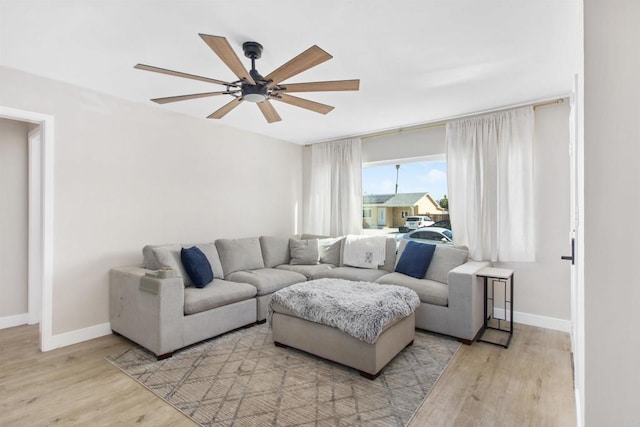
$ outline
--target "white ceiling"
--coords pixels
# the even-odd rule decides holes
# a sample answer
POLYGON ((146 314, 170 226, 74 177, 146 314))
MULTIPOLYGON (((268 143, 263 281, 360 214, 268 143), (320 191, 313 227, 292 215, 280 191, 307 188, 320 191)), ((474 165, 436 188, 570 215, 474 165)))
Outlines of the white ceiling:
POLYGON ((256 67, 263 76, 316 43, 334 58, 290 79, 287 83, 360 78, 360 92, 301 93, 295 95, 337 107, 326 116, 278 102, 273 103, 283 120, 269 125, 256 106, 245 102, 222 119, 219 123, 302 144, 418 124, 525 102, 567 95, 572 89, 573 76, 578 70, 581 29, 578 0, 440 0, 398 1, 277 0, 265 1, 227 0, 191 1, 95 0, 52 1, 0 0, 0 65, 97 90, 104 93, 205 119, 211 113, 231 99, 223 96, 156 106, 149 98, 222 90, 221 86, 132 69, 137 62, 228 81, 237 79, 197 34, 202 33, 226 37, 249 69, 250 61, 241 54, 243 41, 257 41, 265 47, 256 67))

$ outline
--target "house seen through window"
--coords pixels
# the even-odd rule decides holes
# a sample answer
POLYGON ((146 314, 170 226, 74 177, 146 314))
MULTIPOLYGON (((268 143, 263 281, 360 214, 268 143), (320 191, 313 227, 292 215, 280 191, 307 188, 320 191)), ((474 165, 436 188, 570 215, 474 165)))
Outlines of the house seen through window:
POLYGON ((434 222, 448 220, 447 179, 446 161, 429 161, 413 162, 363 167, 362 175, 363 189, 363 230, 371 232, 378 230, 389 232, 405 232, 409 230, 427 226, 434 222))

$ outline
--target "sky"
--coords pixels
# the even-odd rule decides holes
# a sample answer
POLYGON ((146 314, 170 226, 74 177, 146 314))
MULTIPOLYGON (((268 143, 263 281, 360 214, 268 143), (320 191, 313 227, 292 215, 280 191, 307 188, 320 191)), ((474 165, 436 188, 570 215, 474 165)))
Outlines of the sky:
MULTIPOLYGON (((447 194, 447 176, 446 161, 431 161, 429 162, 416 162, 400 164, 400 168, 398 172, 398 193, 426 192, 430 193, 437 201, 447 194)), ((395 194, 396 169, 395 165, 385 165, 383 166, 375 166, 363 168, 363 194, 395 194)))

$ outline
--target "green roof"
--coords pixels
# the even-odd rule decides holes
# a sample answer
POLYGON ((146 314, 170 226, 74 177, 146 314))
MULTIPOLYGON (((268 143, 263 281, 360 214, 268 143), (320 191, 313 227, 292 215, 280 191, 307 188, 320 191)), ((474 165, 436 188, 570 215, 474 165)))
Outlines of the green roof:
POLYGON ((383 203, 383 206, 388 207, 396 207, 413 206, 417 204, 419 200, 429 193, 422 192, 424 193, 400 193, 390 198, 383 203))

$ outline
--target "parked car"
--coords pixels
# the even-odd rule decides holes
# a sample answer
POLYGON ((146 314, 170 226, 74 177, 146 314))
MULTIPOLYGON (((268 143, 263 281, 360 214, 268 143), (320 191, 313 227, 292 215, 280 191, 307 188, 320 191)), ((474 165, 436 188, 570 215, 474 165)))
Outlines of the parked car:
POLYGON ((426 243, 435 244, 453 244, 453 238, 451 230, 440 227, 426 227, 404 234, 403 239, 413 240, 426 243))
POLYGON ((450 220, 445 220, 437 221, 433 224, 429 226, 432 227, 436 227, 445 228, 449 230, 451 230, 451 224, 450 220))
POLYGON ((406 218, 405 223, 405 227, 409 230, 414 230, 420 228, 429 226, 435 223, 427 216, 411 216, 406 218))

